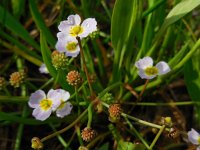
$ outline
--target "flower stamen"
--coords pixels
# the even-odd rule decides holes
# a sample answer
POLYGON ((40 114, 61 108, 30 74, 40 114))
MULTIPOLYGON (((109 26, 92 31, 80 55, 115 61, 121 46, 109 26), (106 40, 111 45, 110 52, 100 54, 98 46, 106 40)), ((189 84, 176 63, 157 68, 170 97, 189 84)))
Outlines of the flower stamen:
POLYGON ((144 70, 146 75, 151 76, 159 74, 158 73, 158 69, 157 68, 152 66, 153 67, 148 67, 144 70))
POLYGON ((69 33, 71 36, 75 37, 82 33, 83 33, 83 28, 79 25, 75 25, 77 26, 72 26, 69 33))
POLYGON ((67 50, 72 52, 76 50, 77 44, 76 42, 69 42, 66 46, 66 48, 67 50))
POLYGON ((39 104, 42 110, 46 111, 46 110, 50 109, 52 105, 52 101, 48 99, 45 99, 41 100, 39 104))

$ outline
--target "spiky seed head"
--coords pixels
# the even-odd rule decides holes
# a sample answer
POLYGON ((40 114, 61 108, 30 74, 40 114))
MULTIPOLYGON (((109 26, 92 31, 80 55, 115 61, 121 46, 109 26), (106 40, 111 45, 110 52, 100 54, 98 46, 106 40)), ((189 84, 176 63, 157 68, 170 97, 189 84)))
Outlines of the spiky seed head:
POLYGON ((62 69, 66 69, 66 68, 68 64, 68 60, 67 56, 63 53, 59 53, 58 51, 53 51, 51 56, 52 60, 52 62, 53 66, 57 69, 55 70, 62 69))
POLYGON ((81 135, 82 139, 87 142, 89 142, 95 138, 97 134, 97 132, 91 128, 87 127, 86 127, 82 130, 81 135))
POLYGON ((82 79, 80 73, 78 71, 72 70, 74 71, 71 71, 67 74, 66 79, 69 84, 73 86, 78 86, 82 81, 82 79))
POLYGON ((108 109, 109 113, 109 120, 112 122, 116 122, 120 120, 120 116, 122 112, 121 105, 119 104, 111 104, 108 109))
POLYGON ((19 72, 15 72, 10 75, 10 77, 9 81, 11 85, 15 88, 19 87, 24 81, 25 77, 25 75, 24 71, 17 71, 19 72))

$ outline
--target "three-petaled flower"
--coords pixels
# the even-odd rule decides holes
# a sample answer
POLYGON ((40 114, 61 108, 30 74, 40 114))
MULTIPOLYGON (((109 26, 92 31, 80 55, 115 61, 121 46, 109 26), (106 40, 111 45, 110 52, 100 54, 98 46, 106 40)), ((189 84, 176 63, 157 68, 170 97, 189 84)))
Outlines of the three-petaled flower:
POLYGON ((56 111, 56 113, 57 117, 61 117, 62 118, 67 115, 69 115, 72 109, 72 106, 70 102, 65 102, 69 99, 70 95, 69 92, 66 91, 62 89, 58 89, 56 90, 50 89, 46 96, 45 92, 42 90, 38 90, 35 92, 31 94, 30 98, 28 103, 31 108, 34 108, 32 115, 38 120, 44 121, 45 120, 50 116, 52 112, 56 111))
POLYGON ((58 93, 58 92, 52 89, 47 93, 47 96, 43 90, 38 90, 35 92, 31 94, 30 98, 28 103, 31 108, 34 108, 32 115, 38 120, 40 120, 42 121, 47 119, 51 114, 51 113, 57 109, 61 102, 60 100, 61 96, 58 93))
POLYGON ((145 57, 139 60, 135 63, 135 66, 139 69, 138 72, 139 76, 143 79, 152 79, 158 75, 162 75, 167 73, 171 70, 169 66, 166 62, 162 61, 158 62, 155 67, 154 65, 153 67, 153 62, 152 58, 147 56, 148 57, 145 57))
POLYGON ((189 132, 188 130, 187 136, 188 134, 188 140, 195 145, 197 145, 197 147, 198 145, 197 150, 200 150, 200 135, 197 131, 192 128, 189 132))
POLYGON ((56 49, 60 52, 66 52, 64 53, 68 56, 75 57, 79 54, 80 50, 77 39, 75 38, 79 37, 81 39, 86 37, 91 33, 97 30, 97 23, 95 19, 94 18, 90 18, 86 19, 81 23, 81 19, 79 15, 75 14, 77 15, 71 15, 66 19, 68 20, 61 21, 61 22, 58 27, 58 28, 60 32, 57 34, 58 40, 56 44, 56 49))

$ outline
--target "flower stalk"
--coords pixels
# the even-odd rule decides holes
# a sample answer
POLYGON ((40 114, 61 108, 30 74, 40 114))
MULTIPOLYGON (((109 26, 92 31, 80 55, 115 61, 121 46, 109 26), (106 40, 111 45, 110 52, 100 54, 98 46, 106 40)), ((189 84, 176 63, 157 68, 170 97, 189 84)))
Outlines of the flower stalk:
POLYGON ((86 66, 86 63, 83 51, 83 47, 82 46, 80 37, 76 37, 77 41, 78 39, 78 44, 80 48, 80 51, 81 57, 83 61, 83 65, 84 71, 86 75, 86 79, 87 78, 90 91, 92 98, 94 95, 94 94, 90 80, 89 74, 86 66))

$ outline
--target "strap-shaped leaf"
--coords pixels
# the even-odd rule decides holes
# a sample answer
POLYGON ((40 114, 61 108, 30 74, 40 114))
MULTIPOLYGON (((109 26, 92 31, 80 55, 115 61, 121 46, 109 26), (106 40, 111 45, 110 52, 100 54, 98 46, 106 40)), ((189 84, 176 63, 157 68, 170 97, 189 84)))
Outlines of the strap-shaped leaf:
POLYGON ((121 0, 117 0, 114 7, 111 23, 111 36, 112 44, 114 48, 114 56, 113 75, 112 80, 115 81, 119 81, 121 77, 120 76, 120 71, 122 64, 124 60, 124 56, 130 54, 134 54, 132 51, 134 46, 133 41, 135 33, 134 32, 135 28, 134 28, 137 22, 141 16, 142 8, 142 0, 125 0, 127 1, 121 0))
POLYGON ((20 21, 18 21, 5 9, 1 6, 0 7, 0 23, 5 27, 20 37, 32 46, 38 50, 40 49, 38 44, 35 41, 30 35, 27 31, 19 22, 20 21))
POLYGON ((46 25, 43 18, 42 17, 40 13, 41 12, 39 12, 34 0, 29 0, 29 5, 31 12, 31 13, 36 24, 38 28, 38 29, 42 31, 47 41, 51 46, 52 47, 54 48, 55 46, 56 41, 52 34, 51 33, 49 29, 46 25))

